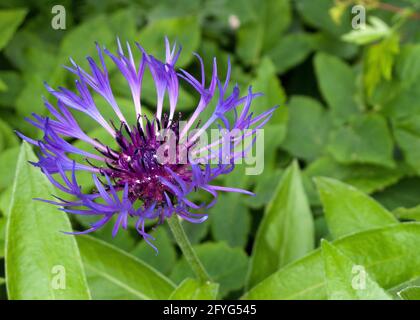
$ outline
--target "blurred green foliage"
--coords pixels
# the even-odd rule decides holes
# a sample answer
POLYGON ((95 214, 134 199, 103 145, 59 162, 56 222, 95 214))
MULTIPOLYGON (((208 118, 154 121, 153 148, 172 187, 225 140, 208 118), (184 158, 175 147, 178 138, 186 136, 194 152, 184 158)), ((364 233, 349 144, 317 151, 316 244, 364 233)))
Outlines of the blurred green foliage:
MULTIPOLYGON (((69 56, 82 66, 86 66, 85 56, 96 56, 95 41, 115 51, 117 38, 132 43, 138 41, 151 54, 162 58, 164 35, 183 46, 178 66, 197 74, 200 68, 192 53, 200 53, 210 73, 213 56, 217 58, 219 74, 225 75, 228 58, 232 63, 232 77, 244 90, 248 85, 266 94, 252 105, 257 114, 275 105, 281 106, 265 130, 264 172, 257 176, 245 176, 242 167, 220 182, 233 187, 251 189, 257 194, 254 198, 236 194, 221 195, 217 205, 209 211, 210 220, 200 225, 184 224, 187 233, 214 282, 203 285, 194 280, 192 272, 176 247, 167 227, 162 225, 153 232, 160 252, 157 257, 132 229, 112 239, 108 228, 94 234, 92 238, 79 238, 78 244, 86 270, 87 284, 94 299, 183 298, 239 298, 249 289, 244 298, 389 298, 391 293, 385 291, 420 276, 419 253, 420 231, 418 225, 405 223, 390 227, 402 220, 420 220, 420 12, 420 3, 415 0, 199 0, 127 0, 43 1, 17 0, 0 6, 0 261, 4 264, 6 218, 10 208, 32 207, 27 203, 34 195, 17 196, 11 189, 20 176, 14 174, 19 153, 19 142, 13 132, 14 128, 34 137, 40 135, 23 120, 32 113, 45 114, 41 97, 47 94, 43 84, 73 86, 74 78, 61 66, 69 64, 69 56), (368 265, 368 291, 361 295, 342 282, 353 262, 368 265), (62 4, 66 10, 66 29, 57 31, 51 27, 52 6, 62 4), (359 28, 351 27, 357 14, 351 11, 357 4, 366 10, 366 24, 359 28), (290 265, 320 245, 320 238, 332 240, 331 244, 324 241, 321 249, 290 265), (398 259, 398 263, 385 263, 386 259, 398 259)), ((110 76, 114 92, 127 117, 134 119, 134 108, 124 81, 109 63, 110 76)), ((195 109, 196 97, 189 86, 182 84, 178 109, 187 114, 195 109)), ((35 297, 19 291, 27 280, 39 291, 43 284, 34 274, 32 279, 17 279, 8 298, 35 297)), ((146 77, 142 96, 143 104, 153 113, 155 94, 152 81, 146 77)), ((75 278, 73 291, 65 299, 86 295, 86 282, 75 278)), ((393 297, 418 297, 418 287, 407 284, 402 294, 393 297)), ((16 252, 6 263, 29 263, 24 253, 16 252)), ((90 121, 80 117, 83 127, 96 138, 99 134, 90 121)), ((50 235, 57 231, 45 217, 38 221, 50 235)), ((41 242, 36 244, 45 255, 59 254, 41 242)), ((72 219, 74 229, 83 228, 88 222, 82 219, 72 219)), ((5 298, 4 273, 0 269, 0 296, 5 298)), ((111 110, 102 102, 100 109, 110 118, 111 110)), ((22 166, 23 156, 21 151, 18 166, 22 166)), ((79 268, 80 256, 73 267, 79 268)), ((84 188, 91 188, 88 178, 84 188)))

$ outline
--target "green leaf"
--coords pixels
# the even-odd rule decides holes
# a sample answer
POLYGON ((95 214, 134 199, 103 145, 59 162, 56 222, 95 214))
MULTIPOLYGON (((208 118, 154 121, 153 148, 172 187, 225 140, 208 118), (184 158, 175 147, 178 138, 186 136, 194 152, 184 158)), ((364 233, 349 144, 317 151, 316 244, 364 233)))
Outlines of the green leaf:
POLYGON ((15 147, 6 150, 0 153, 0 163, 2 164, 0 167, 0 175, 2 178, 0 181, 0 189, 1 191, 12 185, 13 182, 16 165, 16 160, 18 156, 19 152, 19 147, 15 147))
POLYGON ((159 250, 159 254, 156 254, 155 250, 148 244, 144 241, 140 241, 137 245, 131 252, 131 254, 139 258, 139 259, 165 274, 169 274, 173 267, 176 261, 176 251, 174 246, 168 234, 168 233, 164 227, 160 227, 155 231, 150 233, 155 239, 154 244, 159 250))
POLYGON ((55 207, 40 201, 34 201, 33 198, 49 198, 52 191, 50 184, 47 179, 39 170, 32 168, 27 161, 38 161, 27 143, 23 143, 17 161, 16 173, 6 231, 6 277, 8 293, 8 298, 13 300, 28 299, 89 299, 90 296, 79 252, 74 236, 61 233, 71 231, 71 226, 65 213, 58 211, 55 207))
POLYGON ((355 30, 353 30, 348 33, 343 35, 342 38, 343 40, 348 42, 353 43, 360 45, 365 45, 374 42, 390 35, 391 30, 387 24, 379 18, 371 15, 368 19, 371 24, 367 24, 362 28, 355 30))
POLYGON ((0 136, 2 141, 0 143, 0 150, 3 149, 14 148, 12 147, 18 146, 18 140, 15 134, 7 122, 6 122, 0 118, 0 136))
POLYGON ((5 241, 5 236, 6 222, 6 218, 0 216, 0 258, 2 258, 4 257, 5 241))
POLYGON ((280 80, 276 77, 275 68, 272 62, 269 58, 265 57, 261 62, 258 68, 256 77, 251 84, 254 92, 261 92, 265 94, 261 97, 257 97, 252 103, 252 111, 257 115, 270 109, 276 106, 281 106, 274 113, 273 117, 271 119, 267 124, 267 126, 275 126, 284 131, 277 136, 277 139, 281 141, 285 134, 286 128, 286 124, 288 117, 288 110, 283 107, 286 100, 286 94, 282 86, 280 80))
POLYGON ((403 179, 397 183, 392 185, 381 191, 374 194, 374 198, 381 203, 390 210, 394 210, 400 207, 408 208, 417 206, 419 204, 420 194, 420 178, 416 177, 412 177, 403 179))
POLYGON ((296 157, 302 158, 308 160, 312 160, 320 156, 324 151, 330 129, 330 119, 328 113, 318 101, 310 97, 298 96, 293 96, 290 101, 288 106, 289 112, 288 130, 283 145, 284 148, 296 157))
POLYGON ((404 156, 404 160, 411 166, 415 169, 418 174, 420 173, 420 132, 420 124, 419 126, 420 115, 413 115, 399 120, 394 122, 394 128, 393 132, 396 140, 398 144, 401 149, 404 156))
POLYGON ((315 50, 325 52, 332 55, 345 59, 351 59, 355 57, 359 53, 359 49, 356 45, 342 41, 332 36, 327 33, 319 32, 315 34, 311 34, 313 46, 315 50))
MULTIPOLYGON (((194 246, 198 257, 214 282, 220 284, 220 296, 225 296, 228 292, 242 288, 244 283, 246 272, 248 265, 248 257, 242 249, 238 248, 231 248, 221 241, 216 243, 206 243, 194 246)), ((189 277, 193 278, 194 274, 183 257, 176 265, 170 277, 179 284, 186 278, 189 277)))
POLYGON ((246 22, 242 23, 238 31, 236 52, 241 59, 247 64, 256 64, 260 56, 267 52, 272 48, 277 45, 278 39, 291 22, 291 7, 290 0, 268 0, 263 2, 256 0, 248 2, 251 7, 254 14, 253 18, 246 22))
POLYGON ((202 283, 195 279, 188 278, 183 281, 174 291, 169 298, 171 300, 215 300, 217 297, 219 285, 215 283, 210 282, 202 283))
POLYGON ((93 300, 139 300, 138 296, 115 283, 102 276, 94 271, 90 271, 90 269, 86 270, 88 284, 90 289, 93 300))
POLYGON ((415 83, 420 77, 420 44, 409 44, 401 47, 401 53, 398 55, 396 63, 396 72, 400 81, 402 81, 404 86, 408 86, 415 83))
POLYGON ((306 167, 304 172, 305 176, 312 178, 318 176, 326 176, 340 180, 357 188, 366 193, 371 193, 375 191, 381 190, 397 182, 407 173, 407 169, 402 167, 398 167, 394 169, 386 168, 380 166, 356 164, 349 165, 341 164, 337 162, 329 156, 319 158, 306 167))
POLYGON ((23 21, 27 13, 27 9, 18 9, 4 9, 0 10, 0 50, 2 50, 7 44, 19 26, 23 21))
POLYGON ((103 241, 87 236, 78 236, 77 240, 84 264, 86 269, 106 279, 121 288, 137 297, 137 299, 167 299, 175 287, 170 280, 148 265, 131 255, 103 241))
POLYGON ((21 89, 22 85, 22 81, 21 77, 17 72, 13 71, 0 71, 0 76, 1 80, 3 80, 7 87, 7 90, 3 92, 0 92, 0 106, 8 108, 13 109, 15 105, 15 101, 21 89))
POLYGON ((335 0, 319 0, 315 1, 311 0, 295 0, 295 5, 298 12, 306 24, 318 28, 331 35, 338 36, 346 32, 351 29, 351 24, 343 21, 350 21, 350 14, 348 9, 341 17, 342 24, 338 24, 334 22, 330 14, 330 10, 335 4, 335 0))
POLYGON ((394 211, 393 209, 393 213, 398 219, 413 220, 420 221, 420 205, 417 205, 417 206, 410 208, 403 208, 405 207, 396 208, 394 211))
POLYGON ((316 184, 319 191, 324 209, 324 213, 326 218, 329 229, 334 238, 338 238, 352 233, 374 228, 386 226, 390 224, 398 223, 394 216, 377 202, 362 192, 351 186, 330 178, 320 177, 315 179, 316 184))
POLYGON ((350 66, 338 58, 334 56, 324 53, 319 53, 315 55, 314 61, 314 65, 319 87, 322 94, 332 112, 334 121, 341 122, 348 120, 353 115, 357 114, 359 111, 355 98, 357 90, 356 85, 356 77, 350 66))
POLYGON ((392 168, 396 166, 393 157, 393 143, 390 131, 387 124, 387 120, 382 116, 378 114, 366 114, 354 118, 346 125, 331 133, 328 150, 331 154, 339 163, 350 164, 354 163, 379 165, 392 168))
POLYGON ((8 90, 8 87, 6 83, 0 78, 0 93, 2 93, 8 90))
POLYGON ((246 203, 250 208, 258 209, 268 204, 275 194, 276 188, 283 174, 284 170, 280 169, 270 170, 268 167, 259 177, 256 181, 256 185, 253 191, 255 195, 246 199, 246 203))
POLYGON ((274 196, 267 207, 263 218, 258 229, 256 238, 253 249, 247 281, 247 286, 252 287, 270 275, 281 267, 303 256, 314 248, 314 227, 312 215, 309 206, 303 187, 300 172, 297 163, 293 162, 291 166, 285 172, 277 188, 274 196))
MULTIPOLYGON (((335 246, 358 265, 362 265, 371 276, 375 278, 378 284, 386 290, 420 275, 420 223, 403 223, 379 229, 370 230, 354 234, 337 240, 333 242, 335 246)), ((281 269, 260 283, 242 297, 245 299, 326 299, 327 295, 326 288, 326 283, 320 251, 317 250, 301 259, 281 269)))
POLYGON ((138 17, 136 10, 130 6, 123 9, 118 10, 112 13, 108 18, 108 27, 111 29, 112 33, 116 35, 121 41, 123 44, 127 41, 132 42, 136 37, 136 25, 138 17), (122 28, 121 26, 125 26, 122 28))
POLYGON ((164 37, 167 36, 172 45, 175 41, 180 45, 182 45, 182 52, 177 63, 177 67, 184 67, 192 61, 193 57, 192 53, 198 50, 201 39, 201 35, 198 18, 195 16, 184 16, 186 17, 181 17, 162 19, 157 19, 149 22, 147 26, 139 32, 138 37, 141 41, 141 44, 147 52, 159 58, 163 58, 165 53, 164 46, 164 37))
POLYGON ((201 240, 205 239, 208 234, 210 223, 193 224, 193 223, 182 222, 185 233, 186 233, 189 240, 192 244, 197 244, 202 241, 201 240))
POLYGON ((85 58, 88 56, 97 57, 97 50, 94 43, 97 42, 103 47, 104 46, 108 48, 112 45, 115 46, 116 36, 111 30, 108 23, 108 17, 101 14, 85 20, 82 23, 68 31, 67 31, 60 44, 58 58, 62 60, 61 63, 65 62, 67 65, 68 58, 71 57, 77 64, 83 68, 88 67, 88 63, 85 58))
POLYGON ((0 277, 0 286, 4 284, 5 283, 5 279, 0 277))
POLYGON ((412 286, 414 287, 409 287, 402 290, 398 292, 398 296, 399 296, 404 300, 420 300, 420 286, 412 286))
POLYGON ((321 248, 323 262, 326 279, 326 289, 329 300, 391 300, 390 296, 372 279, 370 275, 366 273, 363 266, 359 266, 356 264, 336 247, 326 241, 322 241, 321 248))
POLYGON ((231 246, 245 247, 248 240, 248 235, 250 231, 251 221, 250 213, 244 202, 246 195, 234 193, 236 194, 223 194, 219 195, 218 200, 214 207, 211 208, 209 214, 211 226, 211 233, 216 241, 224 241, 231 246))
POLYGON ((390 81, 392 78, 392 72, 396 57, 399 52, 399 43, 400 39, 398 33, 393 33, 378 43, 371 45, 368 49, 366 54, 363 78, 366 91, 368 96, 371 97, 375 89, 382 79, 390 81))
POLYGON ((9 210, 10 202, 12 194, 13 189, 13 185, 10 185, 9 187, 0 193, 0 212, 3 213, 4 216, 7 216, 9 210))
POLYGON ((313 37, 306 33, 292 33, 282 36, 277 42, 266 54, 273 62, 277 73, 281 74, 298 65, 304 61, 313 50, 313 37))

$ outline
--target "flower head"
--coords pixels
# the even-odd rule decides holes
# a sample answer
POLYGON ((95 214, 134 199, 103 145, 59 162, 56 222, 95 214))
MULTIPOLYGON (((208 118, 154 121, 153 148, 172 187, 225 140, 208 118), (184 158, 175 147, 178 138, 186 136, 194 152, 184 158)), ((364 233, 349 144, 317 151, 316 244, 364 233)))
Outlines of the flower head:
POLYGON ((38 162, 32 164, 40 169, 56 188, 69 195, 70 201, 57 197, 54 201, 42 200, 57 206, 67 213, 78 215, 97 216, 97 221, 86 230, 75 234, 91 233, 116 217, 112 235, 117 233, 120 227, 126 229, 130 218, 135 219, 135 228, 150 245, 151 236, 145 231, 145 222, 150 221, 160 224, 175 214, 191 223, 201 223, 207 219, 206 209, 215 203, 219 192, 237 192, 253 194, 245 190, 214 185, 215 178, 233 171, 236 160, 245 156, 246 151, 222 153, 223 138, 202 146, 198 143, 209 127, 216 126, 227 131, 240 130, 244 134, 228 137, 229 145, 238 146, 248 137, 254 137, 256 133, 272 116, 274 107, 255 117, 250 111, 251 102, 258 95, 249 88, 246 95, 241 96, 238 86, 229 91, 230 73, 230 62, 224 82, 218 77, 215 58, 210 79, 206 79, 203 62, 200 56, 196 55, 201 67, 201 78, 197 79, 184 70, 176 71, 175 64, 180 54, 175 45, 171 48, 166 38, 166 60, 161 61, 148 54, 140 45, 136 44, 140 57, 137 63, 129 43, 124 51, 119 41, 116 55, 97 45, 99 64, 88 56, 89 72, 84 70, 71 59, 71 67, 65 67, 77 77, 74 91, 61 87, 55 89, 45 85, 56 101, 56 106, 45 99, 45 105, 51 115, 47 117, 35 114, 27 121, 43 132, 42 140, 35 140, 18 133, 21 138, 38 147, 40 151, 38 162), (114 95, 105 61, 106 56, 110 59, 127 82, 131 94, 136 117, 127 120, 114 95), (182 122, 182 115, 176 114, 179 92, 180 80, 187 83, 199 94, 198 105, 188 119, 182 122), (153 116, 147 117, 142 109, 142 83, 146 72, 150 72, 156 88, 156 110, 153 116), (108 145, 88 135, 76 119, 77 112, 90 117, 112 137, 114 145, 108 145), (96 96, 101 96, 114 111, 118 123, 106 120, 96 102, 96 96), (78 183, 77 174, 84 171, 91 174, 94 190, 86 193, 78 183), (214 199, 198 204, 189 199, 190 194, 200 190, 207 193, 214 199), (90 146, 89 151, 78 147, 68 141, 81 141, 90 146), (213 108, 208 118, 203 120, 202 114, 208 108, 213 108), (194 159, 193 155, 201 154, 206 151, 205 155, 194 159), (209 160, 222 159, 215 163, 209 160), (215 106, 209 107, 213 101, 215 106))

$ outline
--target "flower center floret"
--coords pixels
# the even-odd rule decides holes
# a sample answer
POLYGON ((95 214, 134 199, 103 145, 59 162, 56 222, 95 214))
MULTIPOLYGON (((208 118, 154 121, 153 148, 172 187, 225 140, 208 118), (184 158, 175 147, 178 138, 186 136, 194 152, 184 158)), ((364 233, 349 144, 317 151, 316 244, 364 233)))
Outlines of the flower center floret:
MULTIPOLYGON (((166 202, 166 198, 165 193, 172 200, 175 198, 170 189, 163 182, 175 183, 174 173, 185 182, 190 183, 192 174, 190 168, 186 163, 178 163, 178 160, 173 163, 166 163, 160 159, 160 152, 166 148, 168 144, 167 137, 164 133, 170 129, 176 140, 176 145, 178 145, 179 139, 179 120, 172 120, 169 125, 166 114, 161 121, 155 118, 151 121, 145 117, 144 122, 140 117, 136 124, 130 129, 127 124, 121 123, 120 128, 115 128, 116 134, 116 141, 120 150, 114 150, 107 147, 106 152, 101 151, 102 154, 106 156, 106 163, 107 167, 100 168, 100 172, 109 176, 114 183, 114 187, 118 189, 123 189, 127 183, 128 187, 128 196, 131 201, 142 200, 147 206, 153 203, 160 204, 166 202), (145 123, 144 127, 141 125, 145 123)), ((177 160, 179 156, 176 147, 175 154, 177 160)), ((169 150, 165 150, 163 154, 166 155, 169 150)))

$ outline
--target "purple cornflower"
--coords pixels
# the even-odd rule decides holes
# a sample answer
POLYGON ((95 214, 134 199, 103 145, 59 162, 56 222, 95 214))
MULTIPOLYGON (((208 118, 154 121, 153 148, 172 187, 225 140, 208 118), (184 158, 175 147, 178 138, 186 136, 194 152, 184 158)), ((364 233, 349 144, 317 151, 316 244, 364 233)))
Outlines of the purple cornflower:
MULTIPOLYGON (((98 220, 86 230, 72 234, 86 234, 98 229, 116 216, 112 234, 116 235, 120 227, 127 228, 129 218, 134 218, 137 231, 150 245, 156 249, 150 242, 152 238, 145 230, 145 223, 150 220, 159 224, 174 214, 192 223, 201 223, 207 219, 206 209, 215 203, 219 191, 253 194, 245 190, 220 186, 211 184, 214 179, 233 170, 237 158, 245 157, 245 152, 231 153, 228 160, 213 164, 193 161, 188 157, 181 162, 179 150, 175 154, 175 162, 161 163, 156 155, 167 139, 162 139, 161 131, 172 130, 177 143, 182 144, 188 152, 193 148, 202 134, 213 125, 229 130, 248 130, 248 133, 231 139, 231 144, 238 145, 248 136, 252 137, 272 116, 274 107, 255 117, 250 111, 251 101, 260 94, 252 93, 251 87, 243 98, 237 85, 228 93, 230 77, 230 62, 225 80, 221 82, 218 76, 216 60, 214 58, 212 73, 207 87, 203 61, 197 54, 201 69, 201 79, 197 79, 183 69, 176 73, 175 65, 181 50, 176 50, 176 44, 171 48, 166 38, 166 58, 163 62, 150 55, 137 43, 141 58, 137 66, 129 43, 125 54, 119 41, 116 55, 96 45, 100 62, 99 66, 91 57, 87 58, 91 72, 83 70, 70 58, 72 66, 65 68, 77 76, 74 92, 63 87, 54 89, 46 85, 47 90, 57 99, 56 106, 44 99, 51 117, 33 114, 33 119, 25 119, 43 132, 43 139, 38 141, 17 133, 22 139, 40 148, 39 161, 34 166, 39 167, 52 184, 61 191, 71 196, 71 201, 56 197, 54 201, 42 200, 60 207, 65 212, 77 215, 97 216, 98 220), (126 119, 113 94, 104 55, 109 57, 126 80, 131 93, 137 119, 126 119), (179 115, 175 115, 178 98, 180 80, 186 81, 199 94, 199 101, 196 109, 181 128, 179 115), (83 113, 94 120, 110 134, 116 142, 113 146, 106 145, 97 139, 90 137, 84 132, 71 111, 83 113), (143 78, 148 69, 153 79, 157 92, 156 112, 151 120, 142 113, 141 95, 143 78), (119 120, 117 124, 104 118, 95 102, 94 94, 102 97, 112 108, 119 120), (84 193, 76 178, 79 171, 86 171, 92 174, 94 191, 84 193), (188 195, 201 189, 213 197, 208 203, 197 204, 188 199, 188 195), (83 150, 68 142, 69 139, 84 142, 92 146, 90 151, 83 150), (202 113, 213 100, 216 106, 208 119, 200 119, 202 113), (169 112, 164 112, 165 96, 169 104, 169 112), (75 155, 83 157, 85 161, 74 161, 75 155), (188 134, 194 128, 194 134, 188 134)), ((199 150, 211 150, 204 160, 218 158, 221 148, 217 141, 199 150)))

